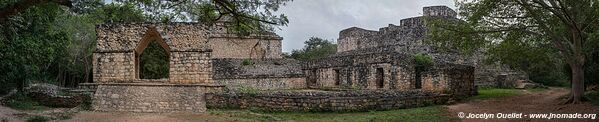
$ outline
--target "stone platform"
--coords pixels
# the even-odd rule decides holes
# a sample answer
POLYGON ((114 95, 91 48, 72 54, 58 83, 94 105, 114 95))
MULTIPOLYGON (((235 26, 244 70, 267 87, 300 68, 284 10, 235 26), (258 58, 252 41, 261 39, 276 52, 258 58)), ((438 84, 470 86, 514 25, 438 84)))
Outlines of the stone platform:
POLYGON ((174 84, 152 83, 98 83, 94 84, 86 84, 97 88, 93 97, 93 109, 99 111, 116 111, 139 112, 206 112, 205 93, 217 93, 224 90, 224 86, 205 84, 174 84))

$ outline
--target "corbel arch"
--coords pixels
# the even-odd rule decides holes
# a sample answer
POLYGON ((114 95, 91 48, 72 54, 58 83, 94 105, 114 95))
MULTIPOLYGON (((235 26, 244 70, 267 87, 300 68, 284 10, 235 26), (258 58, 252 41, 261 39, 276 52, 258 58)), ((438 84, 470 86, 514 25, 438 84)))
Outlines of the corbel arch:
POLYGON ((162 47, 170 62, 170 50, 171 50, 167 43, 164 40, 160 34, 157 30, 156 27, 147 27, 147 30, 138 44, 134 50, 135 56, 135 75, 136 79, 140 79, 140 69, 141 71, 140 65, 140 61, 141 55, 148 46, 152 41, 155 41, 162 47))

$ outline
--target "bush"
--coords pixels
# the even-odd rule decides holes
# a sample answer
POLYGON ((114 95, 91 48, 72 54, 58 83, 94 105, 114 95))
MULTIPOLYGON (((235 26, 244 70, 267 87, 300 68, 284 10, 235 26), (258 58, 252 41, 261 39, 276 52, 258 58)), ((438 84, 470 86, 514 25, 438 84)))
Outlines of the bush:
POLYGON ((244 61, 243 59, 242 65, 247 66, 247 65, 251 65, 254 63, 249 59, 245 59, 244 61))
POLYGON ((92 109, 92 101, 91 96, 93 95, 89 94, 85 94, 84 97, 82 104, 80 106, 82 110, 91 111, 92 109))
POLYGON ((420 53, 414 55, 414 60, 416 64, 417 67, 421 67, 425 69, 426 69, 433 65, 434 62, 433 61, 432 57, 426 54, 420 53))
POLYGON ((35 110, 40 108, 39 103, 35 101, 28 96, 24 93, 18 92, 20 93, 17 93, 12 96, 10 96, 6 102, 6 105, 11 108, 19 110, 35 110))

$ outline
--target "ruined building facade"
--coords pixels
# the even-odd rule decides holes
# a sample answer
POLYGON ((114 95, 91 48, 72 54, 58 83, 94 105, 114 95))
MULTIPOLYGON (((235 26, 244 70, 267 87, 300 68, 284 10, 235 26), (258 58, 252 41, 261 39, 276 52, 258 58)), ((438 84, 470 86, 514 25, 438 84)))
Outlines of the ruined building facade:
POLYGON ((431 91, 456 94, 461 94, 468 96, 475 92, 474 75, 474 66, 465 65, 463 58, 458 53, 442 52, 437 51, 431 46, 422 43, 426 36, 426 18, 448 19, 455 19, 456 12, 445 6, 431 6, 423 8, 424 14, 423 16, 409 18, 400 20, 400 25, 395 25, 391 24, 387 27, 380 28, 378 31, 369 30, 353 27, 343 30, 339 33, 337 53, 329 57, 315 60, 307 62, 304 68, 308 86, 313 87, 339 87, 371 89, 391 89, 404 90, 421 89, 427 91, 431 91), (420 72, 416 71, 413 54, 422 53, 430 55, 434 60, 434 65, 428 70, 420 72))
POLYGON ((400 25, 390 25, 375 31, 353 27, 340 31, 337 53, 328 57, 304 62, 282 58, 281 47, 282 38, 273 33, 267 32, 242 36, 230 33, 224 24, 208 25, 197 23, 126 23, 101 25, 97 27, 97 44, 93 56, 93 83, 87 85, 95 90, 93 105, 94 110, 107 111, 167 112, 174 111, 185 111, 200 112, 205 111, 207 98, 203 95, 209 93, 222 92, 226 90, 253 89, 265 90, 288 89, 326 89, 331 88, 348 89, 405 91, 422 91, 449 94, 453 97, 466 97, 475 93, 475 68, 458 53, 437 52, 434 48, 423 43, 426 36, 426 28, 424 18, 430 17, 444 19, 455 19, 456 12, 444 6, 424 7, 424 15, 400 20, 400 25), (156 41, 166 52, 169 64, 168 77, 164 79, 140 79, 140 56, 152 41, 156 41), (433 57, 434 65, 423 71, 417 71, 414 59, 415 53, 426 53, 433 57))

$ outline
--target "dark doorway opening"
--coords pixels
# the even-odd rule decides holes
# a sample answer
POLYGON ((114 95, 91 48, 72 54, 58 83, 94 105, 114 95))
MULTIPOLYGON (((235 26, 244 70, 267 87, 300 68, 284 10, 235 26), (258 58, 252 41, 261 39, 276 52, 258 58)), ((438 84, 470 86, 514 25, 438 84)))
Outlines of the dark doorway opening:
POLYGON ((424 69, 425 68, 417 67, 416 66, 415 76, 416 74, 414 85, 415 89, 421 89, 422 85, 422 78, 421 80, 422 73, 424 69))
POLYGON ((334 71, 334 75, 335 77, 334 76, 335 85, 340 85, 340 74, 338 69, 335 69, 334 71))
POLYGON ((316 87, 316 83, 318 78, 317 70, 315 69, 311 69, 309 73, 311 75, 307 78, 308 80, 308 86, 311 87, 316 87))
POLYGON ((377 87, 379 88, 383 88, 384 86, 384 72, 383 68, 377 68, 376 71, 376 79, 377 87))
POLYGON ((140 78, 143 79, 159 79, 168 78, 169 74, 169 58, 166 49, 163 48, 157 41, 153 40, 148 45, 141 53, 139 57, 140 78))

